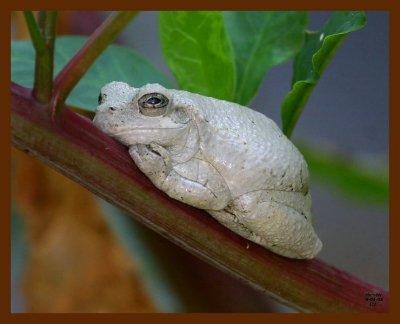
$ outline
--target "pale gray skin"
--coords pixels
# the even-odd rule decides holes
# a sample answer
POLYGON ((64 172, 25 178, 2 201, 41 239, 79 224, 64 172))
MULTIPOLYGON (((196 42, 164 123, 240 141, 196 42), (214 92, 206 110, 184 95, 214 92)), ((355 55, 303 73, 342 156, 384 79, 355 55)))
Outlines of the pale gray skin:
POLYGON ((299 151, 285 136, 274 122, 262 114, 237 104, 184 91, 167 89, 157 84, 148 84, 140 88, 134 88, 123 82, 112 82, 102 87, 100 102, 93 122, 103 131, 129 147, 129 153, 140 170, 148 176, 155 186, 173 198, 198 208, 204 209, 221 223, 236 233, 281 255, 292 258, 311 259, 321 250, 322 244, 312 227, 311 202, 308 185, 309 176, 306 162, 299 151), (152 93, 162 94, 169 100, 161 116, 147 116, 141 112, 138 101, 143 96, 152 93))

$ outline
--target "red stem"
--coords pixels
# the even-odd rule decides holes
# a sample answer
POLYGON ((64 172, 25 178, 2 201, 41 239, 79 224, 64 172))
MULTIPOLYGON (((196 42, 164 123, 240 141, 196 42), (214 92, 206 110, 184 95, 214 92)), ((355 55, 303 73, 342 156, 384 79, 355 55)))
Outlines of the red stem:
POLYGON ((127 148, 113 140, 96 128, 90 120, 67 109, 63 110, 56 122, 51 121, 46 111, 30 96, 30 90, 13 84, 12 89, 12 142, 14 146, 35 156, 67 176, 78 182, 96 194, 122 209, 144 224, 197 256, 231 274, 268 293, 277 299, 304 312, 388 312, 389 294, 382 289, 364 282, 349 274, 324 263, 316 259, 308 261, 288 259, 275 254, 238 236, 218 223, 205 212, 186 205, 172 199, 154 187, 151 183, 137 168, 129 156, 127 148), (367 294, 378 294, 382 300, 373 305, 366 300, 367 294))

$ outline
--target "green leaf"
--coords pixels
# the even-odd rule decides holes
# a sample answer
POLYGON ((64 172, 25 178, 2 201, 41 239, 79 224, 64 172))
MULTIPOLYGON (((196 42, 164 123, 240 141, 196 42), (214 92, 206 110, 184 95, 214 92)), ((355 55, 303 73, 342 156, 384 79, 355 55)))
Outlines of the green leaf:
POLYGON ((281 109, 281 115, 283 132, 290 137, 305 105, 311 93, 325 68, 331 60, 336 51, 342 42, 349 33, 360 29, 366 24, 366 15, 362 12, 339 11, 334 13, 322 29, 317 32, 311 32, 307 33, 305 43, 302 49, 295 58, 293 69, 292 89, 284 99, 281 109))
POLYGON ((304 33, 308 20, 307 13, 298 11, 296 12, 243 12, 238 11, 234 12, 225 12, 224 17, 227 31, 231 41, 234 52, 237 76, 237 80, 234 101, 244 105, 248 104, 255 95, 266 73, 269 69, 286 61, 294 56, 300 49, 304 41, 304 33))
POLYGON ((159 17, 160 21, 160 34, 162 47, 164 55, 169 66, 176 78, 181 89, 220 99, 233 100, 235 85, 235 66, 231 47, 226 32, 222 15, 220 12, 193 11, 189 12, 180 11, 178 12, 161 12, 159 17))
POLYGON ((307 161, 310 171, 311 176, 322 181, 325 184, 335 187, 343 194, 358 201, 379 204, 387 204, 389 194, 388 173, 388 169, 374 169, 367 167, 356 161, 346 158, 335 153, 322 150, 311 149, 308 145, 297 145, 307 161))
MULTIPOLYGON (((147 83, 159 83, 165 86, 169 87, 170 83, 166 77, 135 51, 126 47, 115 45, 111 45, 107 49, 95 62, 73 90, 67 100, 67 104, 76 107, 89 111, 94 111, 97 105, 97 100, 98 94, 102 86, 111 81, 117 80, 126 82, 133 86, 139 87, 147 83)), ((11 51, 11 73, 12 81, 26 87, 32 87, 34 75, 34 51, 31 41, 13 41, 11 51)), ((55 73, 58 73, 63 67, 86 41, 86 37, 76 36, 57 37, 55 49, 55 73)))

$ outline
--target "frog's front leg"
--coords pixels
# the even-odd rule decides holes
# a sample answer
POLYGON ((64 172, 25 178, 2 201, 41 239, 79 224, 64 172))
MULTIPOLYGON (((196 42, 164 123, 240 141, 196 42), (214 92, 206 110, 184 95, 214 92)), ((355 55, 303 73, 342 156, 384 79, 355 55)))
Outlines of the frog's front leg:
POLYGON ((170 159, 167 153, 163 148, 157 145, 152 144, 148 145, 138 144, 129 148, 129 153, 133 160, 140 170, 144 173, 151 179, 153 183, 162 183, 165 179, 172 169, 172 164, 170 159))
POLYGON ((212 210, 220 210, 226 207, 231 199, 230 191, 224 180, 221 176, 209 163, 199 159, 193 158, 187 162, 173 165, 167 151, 163 148, 159 146, 149 145, 139 145, 130 147, 129 152, 139 169, 148 176, 154 185, 166 193, 171 197, 198 208, 212 210))

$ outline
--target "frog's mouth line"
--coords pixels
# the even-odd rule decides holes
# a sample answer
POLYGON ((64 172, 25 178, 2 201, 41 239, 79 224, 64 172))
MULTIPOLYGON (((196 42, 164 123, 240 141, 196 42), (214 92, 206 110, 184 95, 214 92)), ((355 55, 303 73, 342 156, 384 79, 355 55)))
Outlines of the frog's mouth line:
POLYGON ((151 128, 144 128, 128 129, 120 131, 116 133, 113 133, 113 136, 118 136, 130 134, 139 133, 143 133, 150 132, 158 130, 182 130, 187 126, 185 125, 186 126, 176 127, 169 127, 163 128, 165 127, 151 128))

